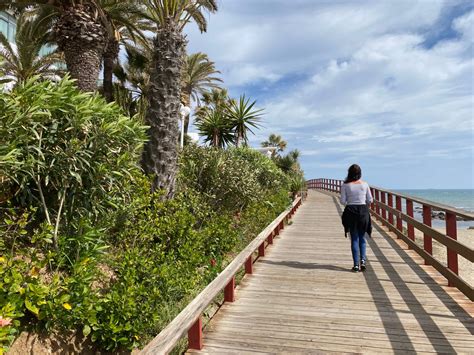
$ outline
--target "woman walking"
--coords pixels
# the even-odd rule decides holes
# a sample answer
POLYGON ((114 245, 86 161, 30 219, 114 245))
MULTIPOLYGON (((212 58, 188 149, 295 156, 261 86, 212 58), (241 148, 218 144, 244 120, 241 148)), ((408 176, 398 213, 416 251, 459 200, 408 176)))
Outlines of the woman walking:
POLYGON ((344 226, 345 233, 349 232, 351 237, 351 248, 353 260, 353 266, 352 271, 357 272, 366 270, 366 246, 365 233, 371 234, 371 223, 369 209, 368 207, 373 200, 368 184, 361 180, 362 173, 359 165, 354 164, 349 167, 347 176, 341 188, 341 194, 340 201, 345 207, 342 217, 342 222, 344 226))

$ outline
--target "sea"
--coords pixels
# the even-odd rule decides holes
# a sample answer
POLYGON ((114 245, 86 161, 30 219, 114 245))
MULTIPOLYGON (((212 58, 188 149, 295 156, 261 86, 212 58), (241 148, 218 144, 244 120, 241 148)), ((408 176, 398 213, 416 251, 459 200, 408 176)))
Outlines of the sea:
MULTIPOLYGON (((463 210, 470 212, 474 212, 474 189, 406 189, 404 190, 392 190, 395 192, 399 192, 406 195, 409 195, 451 206, 463 210)), ((474 226, 474 221, 457 221, 458 228, 469 228, 470 226, 474 226)), ((445 222, 441 220, 433 219, 432 223, 434 227, 441 227, 445 226, 445 222)), ((422 218, 420 213, 415 208, 415 218, 421 220, 422 218)))

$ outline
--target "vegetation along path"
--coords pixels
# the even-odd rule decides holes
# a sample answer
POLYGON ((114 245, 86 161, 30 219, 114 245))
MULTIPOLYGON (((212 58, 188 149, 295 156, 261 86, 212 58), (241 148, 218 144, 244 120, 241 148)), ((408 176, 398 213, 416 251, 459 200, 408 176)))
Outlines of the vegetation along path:
POLYGON ((200 351, 189 349, 189 353, 287 353, 320 351, 377 353, 402 352, 474 353, 474 325, 472 320, 473 304, 456 289, 443 286, 446 281, 430 267, 422 265, 422 259, 377 225, 374 229, 373 238, 368 240, 368 270, 362 273, 354 273, 349 270, 352 265, 349 240, 344 237, 339 215, 342 211, 336 197, 322 192, 310 191, 308 198, 293 219, 293 224, 286 228, 264 258, 255 264, 254 275, 244 278, 237 291, 235 302, 225 304, 205 330, 204 337, 204 348, 200 351))

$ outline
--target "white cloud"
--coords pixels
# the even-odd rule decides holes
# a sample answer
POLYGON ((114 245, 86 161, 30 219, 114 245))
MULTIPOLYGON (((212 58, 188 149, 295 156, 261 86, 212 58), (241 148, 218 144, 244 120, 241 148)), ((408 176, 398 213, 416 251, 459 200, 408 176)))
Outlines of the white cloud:
MULTIPOLYGON (((415 1, 409 0, 387 1, 350 1, 324 2, 296 0, 292 2, 273 0, 241 1, 222 0, 220 14, 210 16, 209 34, 201 35, 192 29, 189 34, 191 51, 205 51, 221 70, 226 84, 233 91, 257 90, 259 105, 265 106, 266 116, 265 129, 258 132, 256 142, 271 132, 282 134, 289 142, 289 146, 299 148, 307 159, 302 161, 312 168, 309 159, 322 159, 326 153, 338 163, 367 156, 382 165, 387 157, 411 164, 416 159, 446 159, 451 152, 457 158, 472 159, 472 149, 457 149, 456 145, 473 146, 473 66, 474 11, 453 20, 452 27, 460 36, 442 40, 429 47, 425 47, 426 33, 447 13, 446 9, 459 3, 452 1, 415 1)), ((465 173, 467 181, 472 177, 472 171, 465 173)))

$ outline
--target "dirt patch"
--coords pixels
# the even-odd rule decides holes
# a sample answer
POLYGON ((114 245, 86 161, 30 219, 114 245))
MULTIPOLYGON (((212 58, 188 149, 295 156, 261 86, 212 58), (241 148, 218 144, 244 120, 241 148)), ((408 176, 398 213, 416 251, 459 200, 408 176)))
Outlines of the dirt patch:
POLYGON ((98 349, 96 345, 89 339, 75 333, 58 335, 54 334, 42 334, 32 333, 24 331, 20 335, 15 341, 7 353, 9 355, 47 355, 54 354, 54 355, 79 354, 89 355, 102 354, 137 355, 139 351, 138 350, 130 351, 117 351, 109 352, 98 349))

